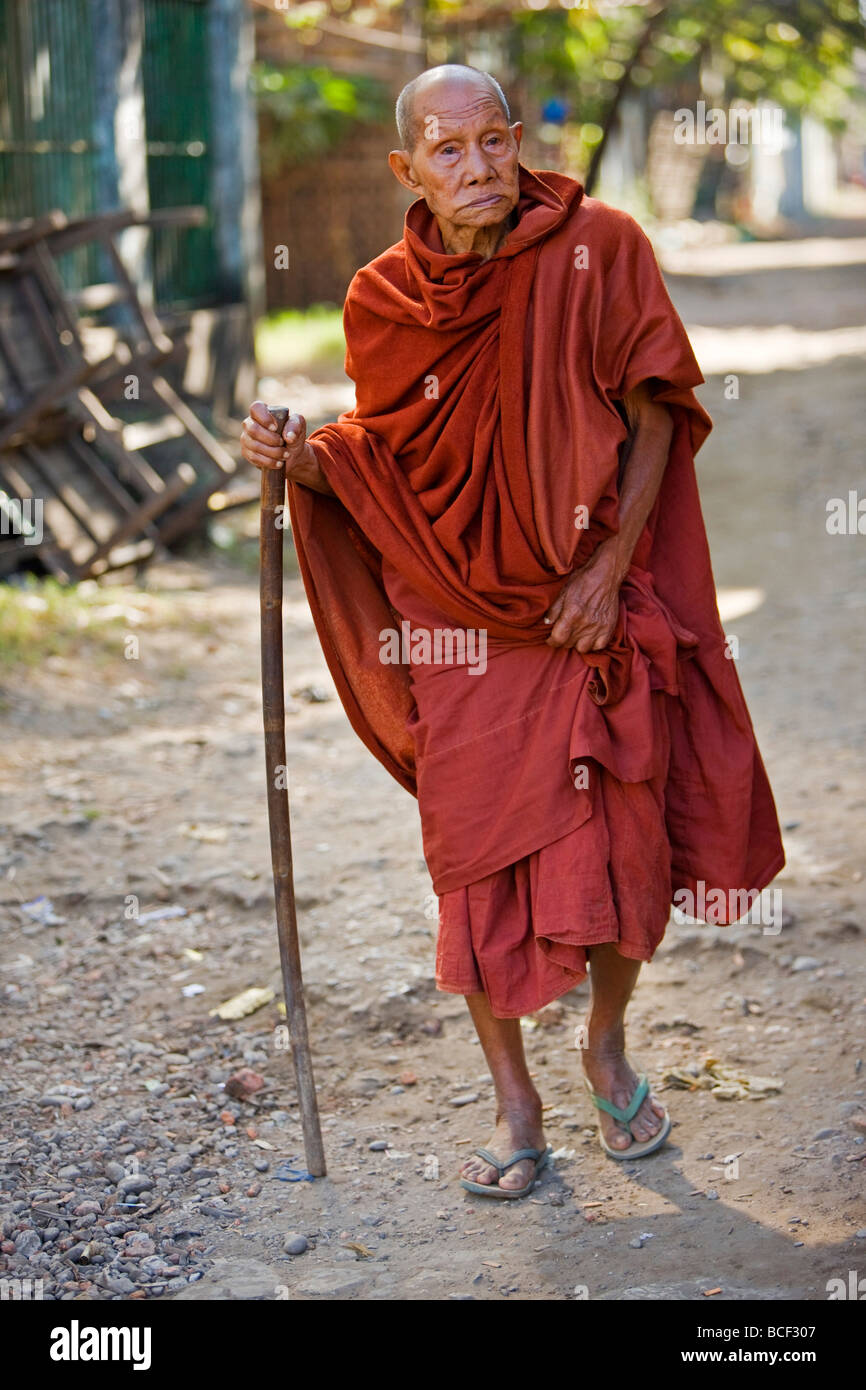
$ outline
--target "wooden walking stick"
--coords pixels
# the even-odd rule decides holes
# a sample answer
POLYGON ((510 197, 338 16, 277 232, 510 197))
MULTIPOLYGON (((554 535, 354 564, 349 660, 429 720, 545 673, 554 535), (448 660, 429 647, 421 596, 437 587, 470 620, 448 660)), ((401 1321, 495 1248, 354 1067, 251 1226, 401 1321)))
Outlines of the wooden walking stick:
MULTIPOLYGON (((277 525, 277 509, 285 505, 286 471, 284 467, 261 469, 260 560, 261 666, 269 826, 277 928, 287 1017, 300 1107, 307 1169, 315 1177, 325 1176, 326 1170, 305 1009, 294 889, 286 760, 282 614, 284 529, 277 525)), ((282 433, 290 411, 285 408, 270 409, 282 433)))

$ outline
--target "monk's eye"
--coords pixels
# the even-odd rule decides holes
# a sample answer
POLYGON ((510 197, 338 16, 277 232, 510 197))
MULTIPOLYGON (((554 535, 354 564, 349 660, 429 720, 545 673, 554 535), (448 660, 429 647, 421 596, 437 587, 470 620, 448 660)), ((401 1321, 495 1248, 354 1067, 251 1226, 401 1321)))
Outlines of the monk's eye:
POLYGON ((441 152, 447 154, 455 151, 456 147, 452 146, 443 147, 441 152))

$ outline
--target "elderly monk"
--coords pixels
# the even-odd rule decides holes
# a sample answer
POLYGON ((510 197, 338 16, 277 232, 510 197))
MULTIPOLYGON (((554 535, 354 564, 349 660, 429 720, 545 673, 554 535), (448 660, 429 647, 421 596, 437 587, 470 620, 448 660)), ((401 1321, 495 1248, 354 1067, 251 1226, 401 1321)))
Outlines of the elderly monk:
MULTIPOLYGON (((400 95, 396 111, 401 147, 388 155, 394 176, 417 197, 406 213, 403 238, 354 275, 345 302, 346 370, 356 385, 356 407, 306 437, 303 417, 291 415, 280 437, 267 407, 257 401, 243 427, 242 452, 258 468, 286 465, 294 542, 323 651, 354 729, 395 778, 418 799, 425 855, 439 904, 437 988, 465 995, 494 1082, 497 1108, 494 1135, 462 1165, 463 1185, 487 1196, 522 1197, 547 1159, 540 1098, 526 1067, 519 1020, 591 977, 591 1004, 582 1038, 582 1065, 607 1155, 638 1158, 665 1143, 671 1119, 625 1056, 625 1013, 642 961, 650 961, 663 936, 673 902, 724 903, 741 890, 752 900, 784 864, 775 806, 718 614, 693 460, 712 423, 692 392, 701 375, 645 234, 630 216, 586 195, 579 181, 519 163, 521 132, 495 79, 475 69, 447 64, 421 73, 400 95)), ((711 920, 731 921, 723 904, 711 920)))

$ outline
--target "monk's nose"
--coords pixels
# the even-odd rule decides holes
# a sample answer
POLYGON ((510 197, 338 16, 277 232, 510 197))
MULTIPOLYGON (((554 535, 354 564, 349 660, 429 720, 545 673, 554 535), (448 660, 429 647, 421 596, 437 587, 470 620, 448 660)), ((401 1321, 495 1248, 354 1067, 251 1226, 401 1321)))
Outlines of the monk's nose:
POLYGON ((489 181, 494 173, 492 163, 484 151, 479 147, 475 147, 469 151, 467 173, 470 181, 485 183, 489 181))

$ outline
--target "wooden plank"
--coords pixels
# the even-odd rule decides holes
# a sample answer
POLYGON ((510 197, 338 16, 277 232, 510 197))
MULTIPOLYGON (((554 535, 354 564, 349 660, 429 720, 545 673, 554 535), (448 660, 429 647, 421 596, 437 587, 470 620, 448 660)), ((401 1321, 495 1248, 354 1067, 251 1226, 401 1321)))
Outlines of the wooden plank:
POLYGON ((195 475, 189 465, 181 464, 166 484, 162 497, 152 497, 116 529, 112 536, 95 549, 87 564, 85 572, 91 574, 110 554, 116 546, 141 530, 144 525, 153 519, 187 490, 195 479, 195 475))

